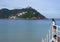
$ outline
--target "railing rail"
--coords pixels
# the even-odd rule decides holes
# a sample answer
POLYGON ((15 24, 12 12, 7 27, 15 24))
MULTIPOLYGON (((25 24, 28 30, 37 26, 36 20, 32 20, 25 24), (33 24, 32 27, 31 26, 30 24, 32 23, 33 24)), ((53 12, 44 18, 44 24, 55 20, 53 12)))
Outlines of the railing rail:
MULTIPOLYGON (((43 40, 42 38, 42 42, 50 42, 51 38, 52 40, 53 32, 52 27, 51 25, 46 36, 43 40)), ((60 31, 60 30, 57 29, 60 29, 60 27, 60 26, 56 25, 54 25, 58 28, 55 29, 57 30, 57 36, 60 37, 60 35, 59 36, 58 34, 60 34, 60 31)))

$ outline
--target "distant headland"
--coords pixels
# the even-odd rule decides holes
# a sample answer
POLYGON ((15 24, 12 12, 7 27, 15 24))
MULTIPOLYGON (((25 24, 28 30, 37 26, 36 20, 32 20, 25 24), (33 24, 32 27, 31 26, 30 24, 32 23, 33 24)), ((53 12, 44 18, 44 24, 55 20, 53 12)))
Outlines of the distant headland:
POLYGON ((6 8, 0 9, 0 19, 48 19, 36 10, 31 7, 27 7, 27 8, 18 9, 14 9, 10 10, 6 8))

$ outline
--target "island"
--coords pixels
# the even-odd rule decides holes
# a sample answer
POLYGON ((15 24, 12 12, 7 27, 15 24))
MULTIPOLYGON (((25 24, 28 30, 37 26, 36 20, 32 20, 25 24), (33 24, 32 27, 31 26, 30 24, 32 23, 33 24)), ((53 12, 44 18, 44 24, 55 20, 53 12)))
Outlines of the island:
POLYGON ((36 19, 34 20, 39 19, 48 19, 36 10, 31 7, 25 7, 27 8, 18 9, 14 9, 10 10, 6 8, 0 9, 0 19, 36 19))

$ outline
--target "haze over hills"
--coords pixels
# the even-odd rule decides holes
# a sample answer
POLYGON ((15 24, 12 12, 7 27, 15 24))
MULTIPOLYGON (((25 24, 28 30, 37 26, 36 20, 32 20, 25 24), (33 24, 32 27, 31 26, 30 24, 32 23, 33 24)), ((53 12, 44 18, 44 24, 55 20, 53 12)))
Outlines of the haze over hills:
POLYGON ((0 9, 0 19, 46 19, 46 17, 44 16, 36 10, 31 7, 26 7, 28 8, 16 9, 10 10, 6 8, 0 9))

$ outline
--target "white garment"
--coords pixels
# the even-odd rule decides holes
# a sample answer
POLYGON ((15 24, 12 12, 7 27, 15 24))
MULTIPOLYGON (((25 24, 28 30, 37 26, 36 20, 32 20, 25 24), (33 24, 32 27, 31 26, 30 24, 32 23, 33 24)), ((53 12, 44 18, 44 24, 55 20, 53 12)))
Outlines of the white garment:
POLYGON ((52 21, 52 25, 54 26, 55 25, 55 21, 52 21))
POLYGON ((53 42, 58 42, 56 39, 52 38, 53 39, 48 42, 50 42, 55 41, 53 42))

